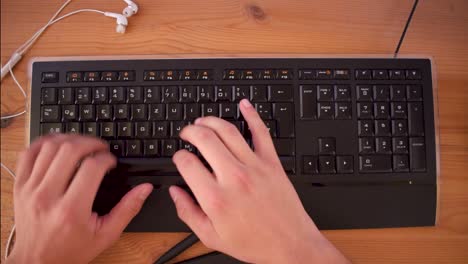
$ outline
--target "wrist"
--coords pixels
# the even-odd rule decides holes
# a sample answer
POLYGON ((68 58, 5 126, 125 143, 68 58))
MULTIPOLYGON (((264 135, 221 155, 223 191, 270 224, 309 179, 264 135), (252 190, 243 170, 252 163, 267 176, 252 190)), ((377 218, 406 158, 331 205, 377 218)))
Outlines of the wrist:
POLYGON ((40 264, 45 263, 42 259, 42 258, 37 257, 37 258, 30 254, 24 254, 20 252, 18 251, 20 250, 15 250, 13 249, 9 256, 6 259, 6 264, 14 264, 31 263, 40 264))

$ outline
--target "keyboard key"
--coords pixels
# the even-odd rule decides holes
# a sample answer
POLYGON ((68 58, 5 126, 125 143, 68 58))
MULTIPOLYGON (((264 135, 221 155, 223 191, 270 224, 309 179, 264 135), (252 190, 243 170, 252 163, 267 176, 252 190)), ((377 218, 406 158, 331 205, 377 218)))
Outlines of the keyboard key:
POLYGON ((76 134, 77 134, 81 133, 81 124, 77 122, 69 122, 71 123, 66 123, 66 126, 65 133, 76 134))
POLYGON ((275 137, 277 136, 277 130, 276 121, 274 120, 267 120, 266 119, 265 124, 268 129, 270 133, 270 136, 274 138, 275 137))
POLYGON ((211 70, 202 70, 198 71, 198 74, 197 79, 202 80, 212 80, 213 78, 212 74, 213 75, 211 70))
POLYGON ((181 140, 180 139, 179 146, 180 144, 180 149, 184 149, 194 154, 197 154, 197 150, 196 147, 188 142, 181 140))
POLYGON ((408 103, 408 115, 409 135, 412 136, 423 136, 424 134, 424 117, 423 106, 421 102, 415 102, 411 103, 408 103))
POLYGON ((336 173, 335 162, 335 157, 333 156, 319 156, 319 172, 327 174, 336 173))
POLYGON ((300 102, 301 114, 301 118, 306 119, 315 119, 317 116, 316 94, 315 89, 316 87, 312 85, 300 85, 300 102))
POLYGON ((81 77, 83 77, 81 72, 68 72, 66 76, 66 81, 70 83, 82 82, 83 78, 81 77))
POLYGON ((412 69, 414 70, 406 70, 406 79, 411 80, 417 80, 421 79, 421 75, 422 76, 420 71, 418 70, 412 69))
POLYGON ((162 140, 161 147, 161 152, 162 156, 168 157, 172 157, 178 149, 178 141, 176 140, 168 139, 164 139, 166 140, 162 140))
POLYGON ((195 86, 182 86, 181 88, 180 101, 185 103, 192 102, 196 102, 197 98, 197 87, 195 86))
POLYGON ((265 70, 261 70, 259 75, 259 79, 264 80, 273 80, 275 79, 275 75, 273 70, 269 69, 265 70))
POLYGON ((125 151, 125 155, 130 157, 135 156, 141 156, 142 152, 141 146, 141 142, 138 140, 127 140, 125 145, 126 145, 125 151))
POLYGON ((334 79, 343 80, 349 80, 350 78, 350 71, 347 69, 338 69, 333 71, 333 77, 334 79))
POLYGON ((67 121, 72 121, 77 120, 78 116, 77 115, 77 105, 66 105, 62 106, 62 120, 66 122, 67 121))
POLYGON ((226 119, 237 119, 238 117, 237 105, 232 103, 221 103, 220 106, 220 117, 226 119))
POLYGON ((161 80, 161 76, 160 72, 156 71, 144 71, 144 81, 152 81, 161 80))
POLYGON ((405 79, 405 75, 403 70, 390 70, 389 72, 389 76, 391 80, 403 80, 405 79))
POLYGON ((358 85, 356 86, 357 100, 360 101, 372 101, 372 86, 368 85, 358 85))
POLYGON ((118 80, 121 81, 134 81, 135 79, 135 72, 133 71, 120 71, 118 74, 118 80))
POLYGON ((176 138, 178 138, 180 133, 185 126, 189 125, 189 122, 185 121, 173 121, 170 123, 171 127, 171 131, 170 133, 171 137, 176 138))
POLYGON ((360 69, 355 71, 355 78, 358 80, 368 80, 372 79, 371 72, 371 70, 365 69, 360 69))
POLYGON ((161 100, 161 91, 159 86, 152 86, 148 87, 144 87, 144 102, 147 103, 159 103, 161 100))
POLYGON ((279 156, 280 162, 285 172, 289 174, 294 174, 295 172, 295 159, 294 157, 286 156, 288 157, 283 157, 279 156))
POLYGON ((101 77, 101 81, 108 81, 106 82, 117 81, 118 79, 118 73, 116 72, 111 72, 107 71, 109 72, 102 72, 101 77))
POLYGON ((391 104, 391 117, 393 118, 406 119, 407 117, 407 107, 406 103, 402 102, 394 102, 392 103, 391 104))
POLYGON ((252 94, 252 102, 266 102, 267 100, 267 86, 265 85, 253 85, 249 88, 251 88, 252 94))
POLYGON ((334 86, 335 94, 335 100, 338 101, 351 101, 351 90, 349 85, 336 85, 334 86))
POLYGON ((248 86, 233 86, 234 92, 234 101, 237 102, 238 102, 243 99, 246 98, 250 100, 251 99, 250 92, 250 87, 248 86))
POLYGON ((93 122, 85 122, 87 123, 83 123, 83 133, 84 135, 97 137, 99 136, 97 123, 93 122))
POLYGON ((169 120, 182 120, 183 114, 183 105, 181 104, 167 104, 167 109, 166 114, 167 112, 166 119, 169 120))
POLYGON ((351 104, 349 103, 336 103, 335 106, 335 119, 351 119, 352 117, 352 111, 351 104))
POLYGON ((144 140, 143 143, 143 155, 146 156, 159 156, 158 140, 144 140))
POLYGON ((410 101, 421 101, 422 99, 422 87, 419 85, 408 85, 407 88, 407 100, 410 101))
POLYGON ((177 86, 164 86, 163 88, 162 86, 163 95, 162 102, 167 103, 178 102, 179 100, 179 87, 177 86))
POLYGON ((292 77, 292 72, 290 70, 286 69, 282 69, 277 71, 277 75, 276 78, 279 80, 290 80, 292 77))
POLYGON ((165 105, 163 104, 151 104, 149 107, 149 120, 165 120, 166 116, 165 105))
POLYGON ((388 103, 378 102, 376 103, 374 103, 374 117, 377 119, 385 119, 389 118, 390 114, 389 105, 388 103))
POLYGON ((97 115, 97 119, 100 120, 108 120, 112 119, 113 115, 112 114, 112 109, 111 105, 97 105, 96 107, 97 115))
POLYGON ((198 75, 196 71, 194 70, 186 70, 182 71, 178 74, 181 76, 181 80, 186 80, 184 81, 192 80, 196 80, 198 75))
POLYGON ((120 138, 128 138, 133 137, 133 124, 129 122, 118 122, 117 125, 117 137, 120 138))
POLYGON ((386 70, 373 70, 372 73, 373 79, 378 80, 387 80, 388 78, 388 71, 386 70))
POLYGON ((327 80, 332 78, 332 71, 329 69, 320 69, 316 70, 316 78, 320 80, 327 80))
POLYGON ((391 85, 391 100, 394 101, 406 101, 406 93, 405 86, 401 85, 391 85))
POLYGON ((375 151, 375 143, 374 138, 370 137, 360 137, 359 140, 359 151, 361 154, 374 153, 375 151))
POLYGON ((373 118, 373 110, 372 103, 359 103, 357 104, 358 108, 358 115, 359 119, 369 119, 373 118))
POLYGON ((306 69, 302 69, 304 70, 299 70, 299 79, 302 80, 312 80, 316 78, 316 70, 306 69))
MULTIPOLYGON (((74 96, 74 92, 72 88, 59 88, 58 91, 58 103, 61 104, 73 104, 75 103, 74 96)), ((43 103, 45 103, 44 101, 43 103)))
POLYGON ((329 138, 318 138, 319 152, 320 155, 327 154, 335 154, 336 148, 335 138, 331 138, 327 137, 329 138))
POLYGON ((108 142, 110 143, 109 144, 111 153, 118 157, 120 157, 124 156, 124 141, 122 140, 112 140, 108 142))
POLYGON ((274 102, 284 102, 293 101, 293 96, 292 87, 289 85, 269 85, 268 88, 269 97, 269 101, 274 102))
POLYGON ((241 79, 244 80, 252 80, 256 79, 256 78, 255 74, 253 70, 242 70, 241 75, 241 79))
POLYGON ((241 75, 241 71, 240 70, 230 69, 229 70, 225 70, 224 73, 223 79, 226 80, 239 80, 241 75))
POLYGON ((422 137, 416 137, 414 138, 410 138, 409 141, 410 164, 411 171, 414 172, 421 172, 426 171, 426 158, 425 139, 422 137))
POLYGON ((329 102, 322 102, 317 104, 318 110, 318 119, 329 120, 333 119, 334 115, 334 109, 335 107, 333 103, 329 102))
POLYGON ((131 107, 131 120, 147 120, 148 118, 148 112, 147 114, 148 106, 145 104, 132 104, 131 107))
POLYGON ((213 86, 197 86, 197 90, 198 100, 200 102, 212 102, 214 98, 213 94, 214 90, 213 86))
POLYGON ((147 138, 151 137, 152 133, 152 127, 151 123, 147 122, 136 122, 135 125, 135 136, 138 138, 147 138))
POLYGON ((44 83, 54 83, 58 82, 59 78, 59 76, 58 72, 44 72, 43 74, 42 72, 42 77, 41 82, 44 83))
POLYGON ((159 121, 161 122, 153 122, 153 133, 152 137, 157 138, 167 138, 168 136, 168 122, 164 121, 159 121))
POLYGON ((294 156, 295 154, 295 141, 294 139, 274 138, 273 141, 276 151, 279 157, 280 156, 294 156))
POLYGON ((245 128, 244 128, 245 126, 244 121, 234 121, 230 120, 229 122, 232 124, 239 130, 240 134, 244 135, 245 133, 245 128))
POLYGON ((392 149, 391 138, 389 137, 377 137, 376 140, 376 153, 381 154, 390 154, 392 153, 392 149))
POLYGON ((99 104, 108 103, 109 99, 108 98, 108 91, 107 87, 94 87, 93 90, 93 103, 95 104, 99 104))
POLYGON ((318 160, 316 156, 304 156, 303 159, 303 164, 302 173, 305 174, 317 174, 318 172, 318 160))
POLYGON ((278 137, 282 137, 286 138, 289 137, 294 137, 295 132, 294 131, 294 105, 291 103, 273 103, 273 118, 277 120, 278 137))
POLYGON ((46 135, 52 133, 63 133, 63 127, 62 123, 42 123, 41 126, 41 135, 46 135))
POLYGON ((374 85, 373 89, 374 93, 374 100, 377 101, 388 101, 390 97, 390 87, 387 85, 374 85))
POLYGON ((179 80, 179 72, 171 70, 166 70, 161 72, 161 80, 170 81, 179 80))
POLYGON ((128 87, 127 90, 127 102, 130 103, 142 103, 144 99, 142 91, 143 92, 142 88, 137 86, 138 87, 128 87))
POLYGON ((395 136, 406 136, 408 132, 407 121, 405 120, 392 120, 392 135, 395 136))
POLYGON ((408 153, 408 139, 405 137, 393 137, 392 139, 393 153, 398 154, 404 153, 408 153))
POLYGON ((393 168, 394 172, 408 172, 409 170, 409 160, 407 155, 394 155, 393 158, 393 168))
POLYGON ((390 122, 387 120, 376 120, 375 123, 375 135, 380 136, 389 136, 391 135, 391 131, 390 122))
POLYGON ((215 103, 210 103, 208 104, 203 104, 201 105, 202 111, 202 116, 204 117, 208 116, 212 116, 219 117, 219 105, 215 103))
POLYGON ((110 103, 116 104, 121 103, 126 103, 126 89, 123 87, 113 87, 111 88, 110 97, 110 103))
POLYGON ((331 85, 317 85, 317 100, 320 101, 333 101, 334 95, 333 89, 331 85))
POLYGON ((347 156, 337 156, 336 158, 336 162, 337 172, 340 173, 353 173, 354 171, 353 156, 349 155, 347 156))
POLYGON ((41 109, 41 122, 56 122, 61 121, 61 114, 60 107, 57 105, 52 105, 50 106, 42 106, 41 109))
POLYGON ((82 87, 76 89, 76 94, 75 99, 76 97, 76 103, 79 104, 87 104, 91 103, 90 94, 90 89, 88 88, 82 87))
POLYGON ((124 104, 120 104, 118 105, 114 105, 114 120, 125 120, 129 119, 129 116, 128 105, 124 104))
POLYGON ((115 137, 115 132, 114 123, 112 122, 102 122, 104 123, 100 123, 100 133, 101 137, 107 138, 111 138, 115 137))
POLYGON ((227 101, 229 102, 233 100, 233 95, 232 86, 216 86, 215 89, 215 101, 218 102, 223 101, 227 101))
POLYGON ((195 119, 201 116, 200 113, 200 105, 198 104, 185 104, 184 107, 184 119, 190 121, 195 119))
POLYGON ((392 164, 391 155, 366 155, 362 156, 359 156, 359 171, 362 173, 379 173, 392 172, 392 164))
POLYGON ((255 106, 256 109, 261 118, 265 120, 267 119, 271 119, 272 115, 272 107, 270 103, 256 103, 255 106))
POLYGON ((371 120, 359 120, 358 123, 358 130, 359 136, 372 136, 374 133, 374 122, 371 120))

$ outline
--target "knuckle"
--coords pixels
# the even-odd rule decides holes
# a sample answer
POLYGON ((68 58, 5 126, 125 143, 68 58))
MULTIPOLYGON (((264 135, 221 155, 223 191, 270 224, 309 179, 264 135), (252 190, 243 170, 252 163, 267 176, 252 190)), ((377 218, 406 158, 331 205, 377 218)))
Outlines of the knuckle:
POLYGON ((204 141, 208 140, 213 137, 213 133, 210 129, 206 128, 198 127, 195 133, 194 132, 194 137, 200 140, 200 141, 204 141))
POLYGON ((80 167, 89 169, 94 171, 95 170, 99 167, 99 163, 97 159, 93 157, 87 157, 81 162, 81 166, 80 167))
POLYGON ((240 133, 237 127, 231 123, 228 123, 223 126, 225 126, 224 130, 225 128, 225 133, 229 135, 236 135, 240 133))
POLYGON ((133 200, 127 200, 126 205, 127 209, 132 215, 136 215, 140 210, 142 206, 142 203, 135 199, 133 200))
POLYGON ((58 143, 57 143, 52 139, 46 139, 43 144, 43 149, 49 150, 53 150, 58 148, 58 143))
POLYGON ((252 183, 253 185, 252 179, 250 176, 250 175, 246 169, 242 168, 236 171, 233 176, 234 176, 237 187, 244 191, 248 191, 252 190, 252 183))
POLYGON ((208 197, 207 202, 208 200, 207 205, 213 213, 218 214, 222 213, 226 205, 225 199, 222 196, 215 193, 213 193, 208 197))
POLYGON ((76 151, 77 147, 71 142, 70 141, 66 141, 62 143, 60 147, 60 151, 66 153, 66 154, 70 154, 77 153, 76 151))
POLYGON ((32 204, 33 210, 37 213, 41 213, 49 209, 51 202, 51 200, 47 192, 43 191, 38 191, 33 195, 32 204))
POLYGON ((185 150, 181 150, 177 152, 176 153, 173 157, 173 161, 177 164, 182 164, 187 165, 191 164, 195 161, 195 157, 187 151, 185 150))

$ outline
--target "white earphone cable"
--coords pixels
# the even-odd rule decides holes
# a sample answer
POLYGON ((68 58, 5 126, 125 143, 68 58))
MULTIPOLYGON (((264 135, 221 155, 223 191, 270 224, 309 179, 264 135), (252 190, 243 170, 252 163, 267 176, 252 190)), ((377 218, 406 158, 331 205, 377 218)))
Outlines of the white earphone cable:
MULTIPOLYGON (((10 250, 13 238, 15 234, 15 230, 16 230, 15 224, 13 224, 13 226, 8 237, 6 244, 4 259, 6 260, 10 252, 10 250)), ((4 164, 0 162, 0 164, 1 168, 5 169, 8 173, 15 181, 16 177, 13 171, 5 165, 4 164)))

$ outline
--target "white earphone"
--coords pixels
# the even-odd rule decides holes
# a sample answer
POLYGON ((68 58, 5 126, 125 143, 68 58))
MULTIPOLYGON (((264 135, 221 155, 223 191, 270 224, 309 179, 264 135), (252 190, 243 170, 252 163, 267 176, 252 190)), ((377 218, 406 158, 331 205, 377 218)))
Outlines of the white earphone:
POLYGON ((122 12, 126 17, 130 17, 138 13, 138 5, 134 2, 130 0, 124 0, 127 4, 128 6, 124 8, 123 12, 122 12))

